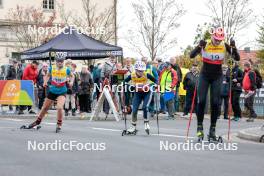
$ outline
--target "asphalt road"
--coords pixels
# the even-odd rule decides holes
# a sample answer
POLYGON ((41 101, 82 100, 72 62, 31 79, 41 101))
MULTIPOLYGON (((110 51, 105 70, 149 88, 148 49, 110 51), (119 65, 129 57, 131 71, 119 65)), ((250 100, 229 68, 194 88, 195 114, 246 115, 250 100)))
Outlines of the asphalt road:
MULTIPOLYGON (((12 119, 0 118, 0 176, 82 176, 103 176, 107 175, 144 176, 178 175, 183 176, 191 175, 236 176, 246 176, 263 175, 264 171, 264 145, 256 143, 244 141, 232 137, 232 142, 237 144, 237 151, 211 151, 208 149, 204 151, 191 150, 187 151, 179 150, 160 150, 160 144, 166 142, 172 146, 185 141, 187 120, 179 119, 172 121, 160 120, 160 136, 157 135, 156 120, 151 120, 151 135, 147 136, 143 129, 143 121, 139 120, 138 127, 139 131, 137 136, 121 136, 121 131, 124 127, 124 122, 104 121, 94 122, 90 122, 86 120, 68 120, 64 121, 62 132, 58 134, 55 133, 55 120, 46 120, 42 123, 42 127, 39 131, 33 130, 20 130, 19 127, 24 124, 27 124, 33 120, 12 119), (51 150, 51 146, 46 152, 42 147, 48 143, 57 142, 63 144, 75 141, 74 143, 89 144, 87 148, 92 150, 87 150, 77 151, 77 147, 70 151, 60 150, 51 150), (37 151, 28 150, 28 143, 33 144, 35 140, 39 147, 37 151)), ((232 134, 241 129, 255 127, 259 127, 263 121, 257 121, 253 123, 247 123, 244 121, 237 123, 232 123, 232 134)), ((217 133, 226 137, 227 131, 227 121, 219 120, 217 127, 217 133)), ((190 140, 195 140, 196 121, 191 124, 190 136, 190 140)), ((205 132, 208 132, 209 120, 205 119, 205 132)))

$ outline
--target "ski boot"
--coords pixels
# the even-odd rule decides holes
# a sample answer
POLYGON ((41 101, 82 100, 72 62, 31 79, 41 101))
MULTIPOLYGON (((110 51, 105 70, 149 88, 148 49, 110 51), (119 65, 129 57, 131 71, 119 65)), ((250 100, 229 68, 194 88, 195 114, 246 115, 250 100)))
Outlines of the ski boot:
POLYGON ((210 129, 208 137, 208 142, 211 143, 209 142, 218 143, 222 143, 223 141, 222 137, 221 136, 217 137, 215 133, 215 127, 210 127, 210 129))
POLYGON ((146 132, 149 136, 150 132, 150 129, 149 122, 144 122, 145 133, 146 132))
POLYGON ((204 138, 203 126, 202 125, 198 125, 197 130, 197 132, 198 142, 202 142, 204 138))
POLYGON ((34 129, 38 130, 42 127, 38 124, 40 124, 40 122, 41 121, 37 120, 36 121, 27 126, 25 125, 23 125, 19 128, 22 129, 34 129))
POLYGON ((61 131, 61 125, 58 125, 57 123, 56 130, 55 132, 58 133, 61 131))
POLYGON ((136 135, 138 130, 137 131, 136 126, 132 125, 128 130, 123 130, 122 135, 122 136, 127 135, 136 135))

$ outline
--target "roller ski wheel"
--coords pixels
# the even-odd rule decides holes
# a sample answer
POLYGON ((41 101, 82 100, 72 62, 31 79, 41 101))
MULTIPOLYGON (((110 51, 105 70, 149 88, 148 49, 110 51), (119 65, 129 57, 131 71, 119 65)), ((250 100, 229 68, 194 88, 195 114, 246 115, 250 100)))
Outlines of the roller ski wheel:
POLYGON ((216 137, 218 136, 209 136, 208 134, 208 142, 211 143, 223 143, 223 138, 220 136, 216 137))
POLYGON ((40 125, 34 126, 32 126, 28 125, 30 126, 22 125, 20 128, 21 130, 28 129, 38 130, 42 127, 40 125))
POLYGON ((123 130, 122 132, 122 136, 128 135, 135 136, 137 134, 138 130, 136 130, 132 132, 131 132, 127 130, 123 130))
POLYGON ((127 135, 136 135, 138 130, 137 130, 135 126, 133 126, 127 130, 123 130, 122 132, 122 136, 127 135))

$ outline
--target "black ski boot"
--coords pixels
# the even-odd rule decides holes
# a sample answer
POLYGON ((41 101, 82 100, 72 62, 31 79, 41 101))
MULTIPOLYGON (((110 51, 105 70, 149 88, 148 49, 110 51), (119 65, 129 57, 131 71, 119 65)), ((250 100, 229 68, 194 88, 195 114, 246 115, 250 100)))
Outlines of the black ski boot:
POLYGON ((204 138, 203 125, 198 125, 197 129, 197 133, 198 141, 199 142, 203 141, 204 138))
POLYGON ((19 128, 22 129, 34 129, 38 130, 42 127, 39 125, 41 122, 40 118, 39 120, 38 118, 36 121, 28 125, 29 126, 23 125, 19 128), (37 126, 36 127, 36 128, 33 127, 37 126))
POLYGON ((209 142, 218 143, 218 142, 221 143, 223 142, 223 140, 221 136, 217 137, 215 133, 215 126, 211 126, 210 129, 208 137, 208 140, 209 142))

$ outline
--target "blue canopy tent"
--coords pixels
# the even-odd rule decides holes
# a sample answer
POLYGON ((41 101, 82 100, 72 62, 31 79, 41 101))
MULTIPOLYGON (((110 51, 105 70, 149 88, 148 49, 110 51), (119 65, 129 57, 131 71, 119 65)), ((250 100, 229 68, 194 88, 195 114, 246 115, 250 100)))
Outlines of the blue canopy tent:
POLYGON ((54 55, 62 55, 66 57, 66 58, 70 58, 74 60, 85 60, 102 58, 106 58, 110 56, 110 55, 122 57, 123 53, 122 48, 117 46, 105 43, 94 39, 82 33, 79 33, 75 28, 69 27, 48 42, 37 47, 23 52, 21 56, 21 60, 51 60, 51 57, 54 57, 54 55))

